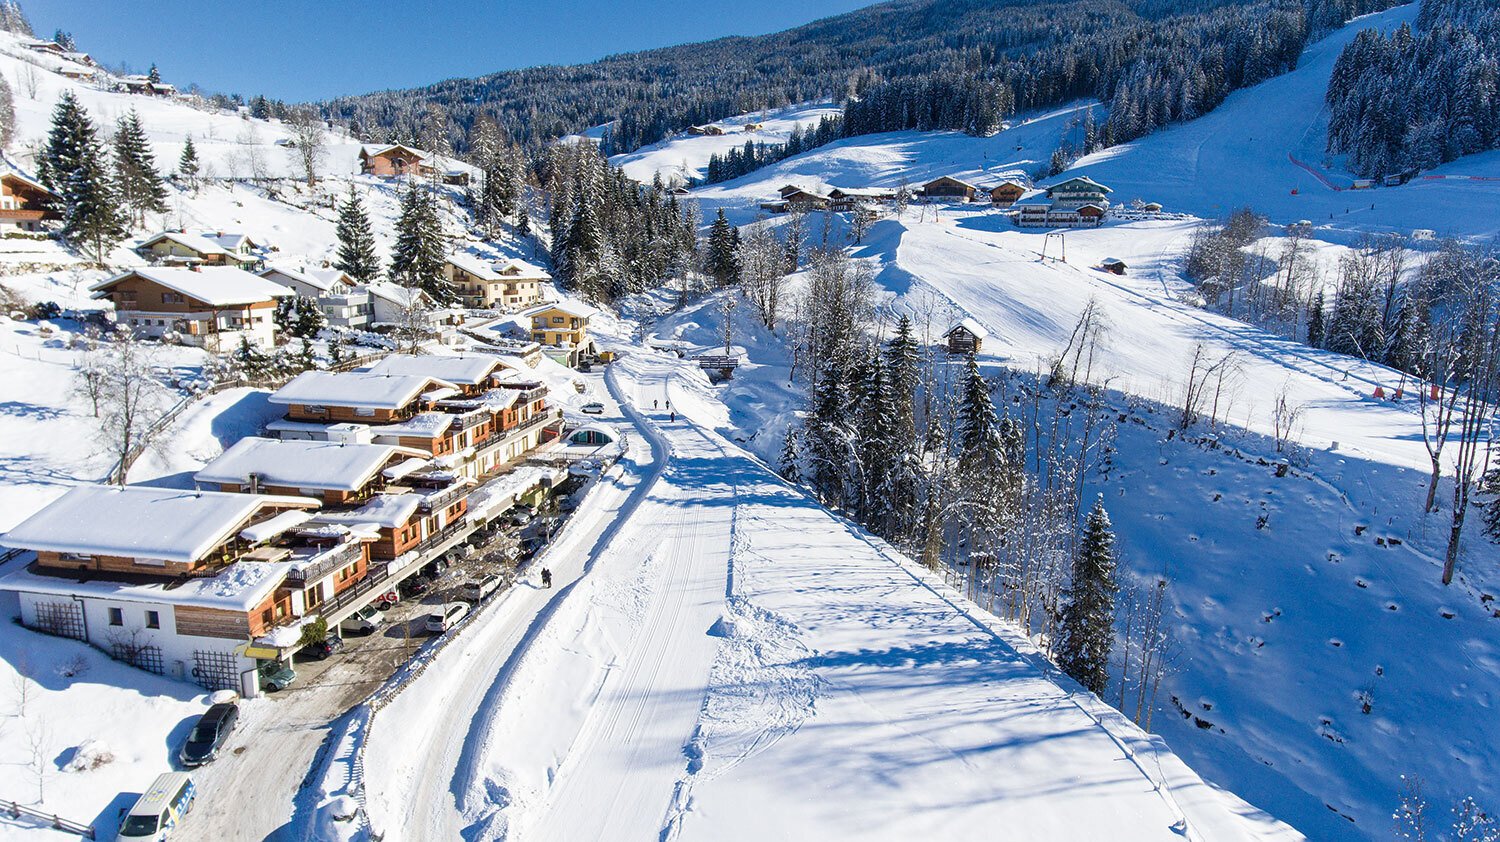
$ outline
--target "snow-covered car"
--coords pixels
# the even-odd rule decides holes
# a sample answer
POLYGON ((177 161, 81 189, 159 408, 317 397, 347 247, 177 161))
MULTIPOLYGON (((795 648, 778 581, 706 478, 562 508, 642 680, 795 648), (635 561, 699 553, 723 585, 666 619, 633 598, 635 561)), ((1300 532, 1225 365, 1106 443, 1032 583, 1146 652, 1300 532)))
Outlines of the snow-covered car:
POLYGON ((605 410, 604 405, 600 402, 595 401, 587 403, 580 407, 580 411, 586 414, 602 415, 605 410))
POLYGON ((262 671, 261 678, 261 684, 264 689, 270 692, 276 692, 286 689, 296 680, 296 671, 289 665, 283 665, 278 667, 271 667, 262 671))
POLYGON ((519 507, 512 510, 507 516, 510 523, 516 527, 523 527, 529 524, 532 519, 532 513, 525 508, 519 507))

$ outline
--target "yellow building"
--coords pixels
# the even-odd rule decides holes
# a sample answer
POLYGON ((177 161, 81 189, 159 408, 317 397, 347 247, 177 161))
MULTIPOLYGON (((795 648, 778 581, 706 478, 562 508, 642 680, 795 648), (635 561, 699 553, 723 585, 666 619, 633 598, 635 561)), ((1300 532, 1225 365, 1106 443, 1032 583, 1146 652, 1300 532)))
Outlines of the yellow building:
POLYGON ((530 317, 532 340, 544 346, 544 350, 557 349, 562 355, 548 353, 568 365, 576 365, 580 357, 594 354, 594 345, 587 332, 590 319, 600 311, 586 305, 555 303, 543 305, 529 310, 524 314, 530 317))
POLYGON ((495 264, 470 253, 462 252, 449 256, 445 262, 445 276, 463 299, 465 306, 477 309, 495 309, 513 311, 538 304, 541 300, 541 285, 552 277, 542 269, 517 259, 509 259, 495 264))

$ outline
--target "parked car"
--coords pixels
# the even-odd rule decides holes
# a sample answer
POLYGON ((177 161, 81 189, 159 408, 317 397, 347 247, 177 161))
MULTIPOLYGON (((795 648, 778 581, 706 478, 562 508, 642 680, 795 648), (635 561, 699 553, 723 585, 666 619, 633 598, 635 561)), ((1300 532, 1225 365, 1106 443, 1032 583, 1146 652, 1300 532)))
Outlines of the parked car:
POLYGON ((472 602, 479 602, 486 598, 496 591, 501 583, 500 577, 493 575, 489 575, 479 579, 466 582, 462 587, 462 597, 472 602))
POLYGON ((342 621, 339 626, 340 630, 348 634, 369 635, 375 632, 381 620, 381 615, 375 607, 366 605, 342 621))
POLYGON ((462 602, 447 603, 439 609, 427 615, 424 621, 425 628, 428 632, 436 634, 444 632, 466 616, 469 611, 469 604, 462 602))
POLYGON ((308 659, 319 660, 324 660, 336 653, 343 651, 344 647, 344 640, 339 635, 328 635, 323 640, 310 644, 302 649, 298 654, 308 659))
POLYGON ((570 494, 561 497, 558 504, 558 510, 562 513, 570 513, 576 510, 579 505, 579 499, 574 495, 570 494))
POLYGON ((440 558, 427 563, 419 572, 423 576, 431 581, 436 581, 450 565, 446 560, 440 558))
POLYGON ((399 589, 404 597, 409 598, 413 598, 421 596, 430 591, 432 582, 419 575, 408 578, 399 585, 399 589))
POLYGON ((261 677, 261 686, 269 692, 275 692, 283 690, 290 686, 295 681, 296 675, 295 670, 289 665, 272 666, 262 670, 261 677))
POLYGON ((580 409, 580 411, 587 414, 602 415, 605 410, 604 405, 600 402, 595 401, 584 404, 580 409))
POLYGON ((530 523, 532 519, 532 513, 527 509, 523 507, 516 507, 508 513, 508 520, 514 527, 523 527, 530 523))
POLYGON ((172 772, 159 775, 128 811, 121 822, 118 838, 133 841, 154 842, 165 839, 190 809, 196 797, 196 786, 187 773, 172 772))
POLYGON ((199 719, 189 734, 179 753, 179 758, 184 766, 193 767, 212 761, 216 756, 237 723, 238 715, 238 705, 234 703, 213 704, 199 719))
POLYGON ((543 538, 538 536, 531 536, 526 538, 521 542, 520 549, 520 559, 527 560, 532 558, 545 546, 546 542, 543 538))

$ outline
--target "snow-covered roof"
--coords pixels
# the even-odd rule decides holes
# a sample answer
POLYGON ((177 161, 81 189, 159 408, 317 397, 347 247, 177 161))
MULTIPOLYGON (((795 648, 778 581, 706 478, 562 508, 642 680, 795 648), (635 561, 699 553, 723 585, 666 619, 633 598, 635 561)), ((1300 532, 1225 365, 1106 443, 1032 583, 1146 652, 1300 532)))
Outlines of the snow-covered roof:
POLYGON ((433 377, 421 375, 392 375, 363 372, 351 372, 305 371, 283 386, 269 397, 269 402, 279 405, 315 405, 378 409, 398 409, 407 405, 434 386, 442 387, 454 385, 433 377))
POLYGON ((239 268, 224 266, 212 266, 193 269, 177 267, 143 267, 132 269, 97 283, 90 287, 92 291, 101 292, 118 282, 131 277, 139 277, 211 306, 227 306, 258 303, 294 295, 292 290, 239 268))
POLYGON ((241 494, 134 486, 83 485, 75 487, 0 538, 0 544, 11 547, 55 552, 157 559, 187 563, 194 563, 231 537, 255 515, 268 506, 316 508, 318 503, 307 498, 241 494))
POLYGON ((1100 266, 1121 265, 1125 265, 1123 260, 1113 257, 1106 257, 1100 261, 1100 266))
POLYGON ((299 510, 288 510, 276 515, 269 519, 245 528, 239 533, 241 538, 252 543, 258 543, 276 538, 284 533, 305 523, 311 516, 307 511, 299 510))
POLYGON ((439 412, 421 412, 402 422, 371 427, 371 433, 376 440, 393 439, 399 437, 436 438, 444 434, 453 422, 454 416, 439 412))
POLYGON ((396 465, 384 469, 383 474, 387 479, 394 481, 399 480, 427 466, 431 460, 427 458, 417 457, 411 457, 396 465))
POLYGON ((597 308, 584 304, 565 302, 554 302, 536 306, 525 311, 520 315, 528 317, 552 310, 557 310, 572 316, 586 319, 598 315, 601 311, 597 308))
POLYGON ((970 318, 964 318, 951 327, 945 334, 945 336, 950 335, 957 329, 962 328, 977 338, 983 339, 988 337, 988 332, 986 328, 974 319, 970 318))
POLYGON ((475 255, 465 252, 457 252, 447 256, 446 261, 457 268, 484 281, 498 281, 502 280, 494 271, 489 263, 475 255))
POLYGON ((419 160, 424 160, 430 157, 430 153, 400 144, 362 144, 361 153, 369 158, 397 150, 401 150, 409 153, 419 160))
POLYGON ((357 509, 341 512, 322 512, 315 518, 316 522, 349 525, 364 523, 372 524, 385 528, 397 528, 408 522, 422 502, 423 497, 417 493, 407 493, 385 494, 376 495, 357 509))
POLYGON ((583 425, 570 430, 566 436, 571 440, 574 436, 584 433, 594 433, 607 438, 609 442, 617 442, 621 440, 621 436, 617 428, 607 424, 595 422, 583 425))
POLYGON ((44 193, 57 199, 61 198, 60 196, 40 183, 28 177, 17 171, 10 170, 0 174, 0 180, 13 180, 21 183, 34 190, 44 193))
POLYGON ((203 233, 174 231, 164 231, 148 237, 137 246, 138 249, 145 249, 163 241, 172 241, 203 256, 213 255, 237 256, 216 236, 203 233))
POLYGON ((286 440, 256 437, 247 437, 237 442, 193 476, 197 483, 247 485, 254 473, 263 485, 315 490, 356 491, 366 486, 394 458, 406 450, 385 444, 349 444, 328 441, 286 440))
POLYGON ((382 374, 420 375, 437 378, 451 384, 480 385, 499 369, 506 368, 497 357, 485 355, 453 356, 394 354, 383 358, 366 369, 371 374, 382 374))
POLYGON ((431 302, 431 297, 418 287, 405 287, 389 281, 368 282, 365 287, 372 295, 401 307, 411 306, 415 302, 431 302))
POLYGON ((520 278, 525 279, 550 280, 551 275, 540 267, 517 258, 511 258, 492 266, 495 272, 506 279, 511 280, 520 278))
MULTIPOLYGON (((291 563, 286 561, 263 561, 243 560, 231 564, 212 576, 192 577, 185 581, 137 583, 114 581, 108 578, 97 578, 81 581, 72 577, 58 577, 35 573, 23 568, 0 579, 0 589, 28 593, 47 593, 65 597, 88 596, 150 604, 184 605, 225 610, 248 611, 263 602, 284 580, 291 563)), ((229 495, 243 498, 250 495, 229 495)))
POLYGON ((924 186, 929 186, 936 183, 945 181, 955 183, 976 190, 980 188, 969 182, 951 175, 944 175, 933 179, 925 183, 924 186))
POLYGON ((1072 184, 1094 188, 1103 193, 1112 193, 1112 189, 1093 180, 1086 176, 1075 176, 1064 180, 1047 188, 1050 191, 1072 184))
POLYGON ((259 271, 259 276, 274 280, 275 276, 280 275, 323 292, 331 292, 337 285, 354 286, 353 279, 341 270, 330 268, 319 268, 280 266, 271 266, 259 271))

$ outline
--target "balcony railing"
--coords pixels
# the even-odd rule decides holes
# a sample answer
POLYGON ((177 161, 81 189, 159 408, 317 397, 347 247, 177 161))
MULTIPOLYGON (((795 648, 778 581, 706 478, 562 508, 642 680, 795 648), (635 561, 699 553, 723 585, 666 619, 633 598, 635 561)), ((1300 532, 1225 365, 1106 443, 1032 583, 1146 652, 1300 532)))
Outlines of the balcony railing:
POLYGON ((288 571, 287 578, 288 584, 303 588, 307 583, 317 581, 341 568, 357 562, 362 554, 361 545, 357 543, 350 543, 335 549, 311 562, 303 564, 288 571))

